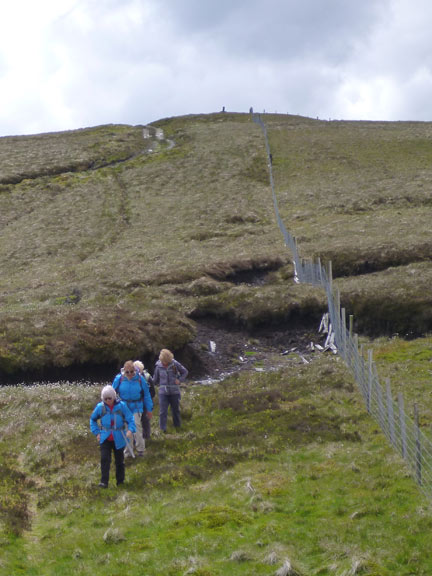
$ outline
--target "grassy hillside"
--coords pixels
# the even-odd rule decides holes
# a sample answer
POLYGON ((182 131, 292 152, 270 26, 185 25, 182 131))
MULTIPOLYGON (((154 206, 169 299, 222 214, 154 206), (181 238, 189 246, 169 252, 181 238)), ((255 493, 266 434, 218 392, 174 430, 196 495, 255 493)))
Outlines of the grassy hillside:
POLYGON ((99 480, 98 447, 88 428, 88 417, 99 396, 100 387, 65 384, 2 388, 0 418, 2 481, 0 485, 0 573, 31 576, 124 574, 153 576, 194 574, 203 576, 288 574, 332 576, 336 575, 401 576, 431 574, 432 564, 430 559, 432 511, 401 462, 387 445, 376 424, 368 416, 349 375, 336 356, 320 356, 308 365, 288 356, 285 368, 268 374, 245 372, 214 386, 188 386, 183 395, 184 426, 180 433, 154 434, 146 458, 127 463, 125 488, 117 489, 114 484, 102 492, 96 487, 99 480))
MULTIPOLYGON (((351 377, 337 356, 316 355, 308 365, 295 353, 278 357, 278 371, 243 371, 214 386, 189 385, 183 395, 184 426, 180 433, 161 436, 157 431, 157 409, 147 458, 127 462, 127 486, 99 492, 99 452, 87 423, 105 380, 94 384, 61 383, 0 388, 0 575, 53 576, 57 574, 207 576, 254 574, 345 576, 430 575, 431 507, 365 410, 351 377)), ((26 375, 63 373, 70 381, 77 365, 90 375, 99 364, 109 373, 129 356, 151 359, 163 345, 187 356, 201 324, 219 325, 253 334, 257 329, 289 327, 317 320, 327 304, 320 290, 292 284, 292 267, 274 218, 262 132, 246 114, 220 114, 168 119, 154 123, 165 135, 143 138, 143 127, 107 126, 65 133, 0 139, 0 374, 5 380, 26 375)), ((430 392, 430 251, 429 246, 430 124, 334 122, 266 115, 278 198, 286 226, 298 239, 302 255, 331 259, 343 305, 355 315, 362 342, 373 348, 380 376, 391 378, 393 391, 420 405, 420 425, 426 432, 432 424, 432 398, 430 392), (425 337, 407 342, 403 335, 421 334, 425 337), (367 341, 367 334, 384 336, 367 341)))
MULTIPOLYGON (((4 183, 0 195, 2 224, 0 295, 1 301, 0 370, 11 373, 18 370, 122 361, 125 356, 152 355, 164 345, 178 350, 194 337, 194 326, 187 316, 194 312, 198 315, 203 300, 210 295, 219 294, 222 309, 234 285, 228 281, 239 270, 271 271, 283 268, 289 259, 280 242, 268 196, 266 166, 261 135, 246 116, 181 118, 161 123, 166 137, 174 139, 175 145, 171 150, 166 141, 153 140, 152 144, 142 138, 142 127, 111 126, 81 132, 29 138, 15 148, 15 139, 1 139, 0 143, 9 150, 5 182, 25 178, 18 183, 4 183), (35 168, 45 175, 28 178, 29 167, 21 158, 34 148, 50 156, 49 176, 36 157, 35 168), (70 144, 70 166, 81 166, 83 156, 90 169, 78 169, 58 174, 70 144), (115 164, 103 166, 109 148, 115 164), (75 146, 81 136, 84 149, 75 146)), ((240 303, 252 292, 246 288, 235 296, 240 303)), ((277 281, 271 290, 281 296, 284 282, 277 281)), ((290 300, 284 297, 284 305, 289 316, 290 300)), ((247 318, 238 317, 239 322, 247 322, 247 318)))
POLYGON ((327 122, 278 116, 265 116, 273 158, 273 171, 281 214, 287 228, 297 238, 303 257, 320 256, 323 261, 332 260, 334 276, 342 277, 337 283, 341 291, 343 305, 356 316, 358 330, 376 335, 381 333, 420 334, 430 331, 432 324, 430 285, 432 278, 432 237, 430 233, 432 177, 432 123, 409 122, 327 122))
MULTIPOLYGON (((143 126, 109 126, 36 136, 0 138, 0 324, 0 373, 3 379, 31 374, 68 376, 72 367, 82 366, 85 373, 98 365, 112 368, 131 355, 152 359, 162 345, 184 354, 196 335, 196 322, 211 319, 244 329, 318 319, 326 304, 321 292, 287 283, 292 274, 289 254, 275 225, 263 136, 248 114, 216 114, 167 119, 154 124, 164 132, 161 140, 152 128, 150 138, 143 138, 143 126)), ((345 307, 356 316, 356 329, 365 333, 424 333, 430 330, 430 250, 431 124, 423 123, 326 122, 285 115, 266 115, 278 198, 286 227, 297 236, 302 254, 332 260, 345 307)))

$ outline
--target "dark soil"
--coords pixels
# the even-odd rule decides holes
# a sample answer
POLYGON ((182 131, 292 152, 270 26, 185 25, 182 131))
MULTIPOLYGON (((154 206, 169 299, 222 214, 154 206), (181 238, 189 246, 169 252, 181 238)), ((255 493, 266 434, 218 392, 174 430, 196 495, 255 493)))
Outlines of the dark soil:
POLYGON ((316 354, 311 343, 324 346, 326 335, 318 334, 318 328, 296 327, 281 329, 270 328, 249 334, 244 331, 224 327, 215 323, 199 323, 197 327, 197 335, 194 341, 184 350, 176 354, 176 358, 189 368, 191 378, 195 380, 218 380, 229 374, 243 370, 268 371, 287 365, 287 362, 305 363, 310 361, 312 356, 316 354))

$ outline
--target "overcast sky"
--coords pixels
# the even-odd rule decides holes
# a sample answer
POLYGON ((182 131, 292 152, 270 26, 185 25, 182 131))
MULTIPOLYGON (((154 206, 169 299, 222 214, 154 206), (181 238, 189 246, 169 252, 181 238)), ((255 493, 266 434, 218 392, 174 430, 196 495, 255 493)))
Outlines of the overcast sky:
POLYGON ((221 111, 247 112, 251 106, 257 111, 288 113, 328 119, 413 120, 432 121, 432 2, 428 0, 37 0, 2 0, 0 11, 0 135, 24 134, 73 129, 110 123, 145 124, 165 117, 221 111))

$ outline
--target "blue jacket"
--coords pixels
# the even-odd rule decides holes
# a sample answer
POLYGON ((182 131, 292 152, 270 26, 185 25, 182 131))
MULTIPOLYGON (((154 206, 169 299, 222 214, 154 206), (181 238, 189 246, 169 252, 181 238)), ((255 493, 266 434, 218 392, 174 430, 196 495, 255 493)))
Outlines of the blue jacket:
POLYGON ((153 384, 159 385, 159 394, 163 395, 180 394, 180 387, 175 382, 176 378, 181 382, 185 381, 189 371, 180 363, 174 359, 166 368, 159 359, 156 363, 153 378, 153 384))
POLYGON ((112 385, 123 402, 127 403, 129 409, 133 414, 138 413, 143 413, 145 407, 147 412, 152 412, 153 408, 153 402, 149 391, 149 387, 144 377, 136 373, 130 381, 124 375, 118 374, 115 378, 112 385))
POLYGON ((109 437, 112 432, 116 449, 124 448, 126 444, 123 434, 126 434, 127 429, 134 433, 136 432, 136 428, 133 415, 124 402, 116 400, 113 406, 113 411, 111 412, 110 407, 103 402, 98 403, 92 413, 90 419, 90 429, 95 436, 100 435, 100 442, 101 444, 109 437), (100 424, 97 423, 100 419, 100 424))

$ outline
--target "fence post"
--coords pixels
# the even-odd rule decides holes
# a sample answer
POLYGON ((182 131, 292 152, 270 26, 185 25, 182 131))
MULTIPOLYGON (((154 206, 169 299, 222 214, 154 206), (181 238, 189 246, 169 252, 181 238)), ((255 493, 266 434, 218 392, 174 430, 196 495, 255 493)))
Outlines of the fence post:
POLYGON ((341 324, 342 336, 341 340, 342 344, 343 354, 345 361, 347 361, 347 344, 346 323, 346 313, 345 308, 341 308, 341 324))
POLYGON ((353 315, 349 315, 349 330, 350 338, 352 338, 353 332, 353 325, 354 319, 353 315))
POLYGON ((354 369, 356 380, 360 385, 362 391, 362 384, 361 379, 359 362, 360 362, 359 354, 358 341, 358 335, 355 333, 353 337, 353 341, 354 363, 354 369))
POLYGON ((391 392, 390 379, 386 378, 386 387, 387 409, 387 415, 389 426, 390 440, 393 446, 396 446, 395 435, 394 414, 393 405, 393 401, 391 392))
POLYGON ((321 260, 319 256, 318 258, 318 263, 319 279, 321 285, 323 285, 322 269, 321 260))
POLYGON ((414 404, 414 418, 415 422, 416 442, 416 456, 415 460, 416 468, 416 478, 419 485, 423 484, 422 483, 422 479, 421 458, 421 445, 420 436, 419 419, 418 408, 417 404, 414 404))
POLYGON ((354 352, 354 347, 355 343, 353 337, 353 316, 349 314, 348 325, 348 337, 347 358, 348 362, 351 369, 352 371, 354 363, 355 359, 354 352))
POLYGON ((384 410, 382 388, 379 382, 377 382, 376 389, 377 394, 378 414, 378 421, 384 433, 385 434, 386 434, 385 425, 385 421, 384 410))
POLYGON ((340 298, 340 293, 338 288, 336 287, 334 291, 334 323, 333 327, 335 335, 335 342, 337 347, 340 348, 342 345, 341 336, 341 332, 340 328, 341 322, 340 298))
POLYGON ((399 420, 400 424, 401 436, 401 454, 404 460, 408 459, 407 458, 407 449, 406 428, 404 408, 404 401, 403 396, 401 392, 399 392, 398 395, 399 420))
POLYGON ((372 385, 373 380, 372 359, 372 351, 370 348, 368 351, 368 382, 367 403, 367 409, 370 414, 371 410, 371 400, 373 384, 372 385))
POLYGON ((365 367, 364 348, 363 344, 361 344, 360 349, 360 360, 361 382, 361 386, 364 399, 367 404, 367 390, 366 371, 365 367))

